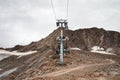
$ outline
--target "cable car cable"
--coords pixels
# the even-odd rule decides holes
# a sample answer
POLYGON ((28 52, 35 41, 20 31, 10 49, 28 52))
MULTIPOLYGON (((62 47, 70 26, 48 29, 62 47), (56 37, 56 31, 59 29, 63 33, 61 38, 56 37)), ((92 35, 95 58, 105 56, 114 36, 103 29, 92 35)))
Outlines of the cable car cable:
POLYGON ((67 13, 66 18, 68 21, 68 16, 69 4, 69 0, 67 0, 67 13))
POLYGON ((54 17, 56 21, 56 16, 55 9, 53 4, 53 0, 51 0, 51 4, 54 16, 54 17))
MULTIPOLYGON (((51 0, 51 4, 53 12, 55 19, 56 21, 57 19, 55 11, 55 6, 54 8, 53 0, 51 0)), ((68 21, 68 14, 69 4, 69 0, 67 0, 67 5, 66 14, 66 18, 68 21)))

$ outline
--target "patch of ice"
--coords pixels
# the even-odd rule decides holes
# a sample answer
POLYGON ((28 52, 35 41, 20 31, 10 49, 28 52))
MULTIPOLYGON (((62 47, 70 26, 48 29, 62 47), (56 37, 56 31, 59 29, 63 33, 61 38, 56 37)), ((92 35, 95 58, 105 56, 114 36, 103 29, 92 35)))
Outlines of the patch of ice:
POLYGON ((17 70, 17 68, 12 68, 14 69, 11 69, 7 71, 3 72, 5 73, 0 74, 0 77, 8 76, 8 75, 17 70))
POLYGON ((70 50, 80 50, 82 49, 75 47, 77 48, 70 48, 70 50))

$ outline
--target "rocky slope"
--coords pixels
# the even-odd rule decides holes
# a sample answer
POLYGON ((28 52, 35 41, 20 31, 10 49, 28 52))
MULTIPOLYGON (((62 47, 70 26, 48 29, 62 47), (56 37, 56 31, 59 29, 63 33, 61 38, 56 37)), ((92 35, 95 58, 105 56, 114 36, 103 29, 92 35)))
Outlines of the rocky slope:
POLYGON ((69 37, 69 48, 79 48, 82 50, 76 49, 70 50, 70 53, 66 54, 64 57, 64 64, 62 65, 59 64, 59 55, 55 53, 55 49, 57 45, 56 37, 61 34, 60 33, 60 28, 59 28, 45 38, 41 40, 36 42, 32 42, 31 44, 24 46, 18 45, 13 48, 10 48, 6 50, 13 51, 19 51, 23 52, 32 51, 37 51, 36 53, 20 57, 15 55, 12 55, 0 61, 0 80, 119 80, 120 78, 120 56, 117 56, 120 54, 119 49, 120 51, 120 33, 118 32, 110 31, 106 31, 103 29, 92 28, 88 29, 81 29, 73 31, 71 30, 64 30, 64 34, 69 37), (109 48, 110 49, 109 51, 114 53, 114 55, 106 54, 99 54, 94 52, 90 52, 93 47, 94 46, 98 46, 103 47, 106 52, 109 48))

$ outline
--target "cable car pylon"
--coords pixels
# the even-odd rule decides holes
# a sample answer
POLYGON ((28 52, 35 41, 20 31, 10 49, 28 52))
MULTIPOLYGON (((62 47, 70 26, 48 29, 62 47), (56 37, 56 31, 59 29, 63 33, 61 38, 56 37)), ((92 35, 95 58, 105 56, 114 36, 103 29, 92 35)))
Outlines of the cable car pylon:
POLYGON ((56 19, 56 15, 55 10, 53 3, 53 0, 51 0, 51 2, 53 13, 56 21, 56 25, 58 28, 59 26, 61 30, 60 31, 60 35, 56 38, 58 42, 58 46, 56 50, 56 53, 58 53, 60 57, 59 59, 61 60, 59 60, 60 64, 63 64, 64 62, 64 58, 63 60, 65 53, 68 53, 69 52, 68 47, 67 41, 70 39, 66 36, 64 36, 64 32, 62 31, 67 30, 68 30, 68 8, 69 0, 67 0, 67 10, 66 19, 56 19))

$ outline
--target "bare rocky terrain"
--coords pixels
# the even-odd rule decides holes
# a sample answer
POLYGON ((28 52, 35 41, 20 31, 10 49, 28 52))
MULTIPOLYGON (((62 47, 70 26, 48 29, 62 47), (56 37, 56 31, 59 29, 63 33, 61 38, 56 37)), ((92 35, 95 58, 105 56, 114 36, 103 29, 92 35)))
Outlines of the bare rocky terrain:
POLYGON ((59 54, 56 54, 55 48, 56 50, 57 44, 56 37, 61 34, 60 33, 60 27, 53 32, 45 38, 39 41, 33 42, 31 44, 24 46, 18 45, 12 48, 5 49, 12 52, 13 51, 25 52, 30 51, 38 51, 32 54, 20 57, 15 55, 12 55, 8 57, 1 60, 0 63, 0 80, 120 80, 120 33, 118 32, 110 31, 106 31, 103 29, 92 28, 88 29, 81 29, 73 31, 71 30, 64 30, 64 34, 69 37, 69 41, 68 43, 70 52, 64 55, 64 64, 62 65, 59 64, 59 54), (99 47, 104 49, 105 50, 100 50, 108 53, 113 53, 111 54, 103 54, 96 52, 91 52, 93 46, 99 46, 99 47), (78 48, 81 50, 72 49, 70 48, 78 48))

